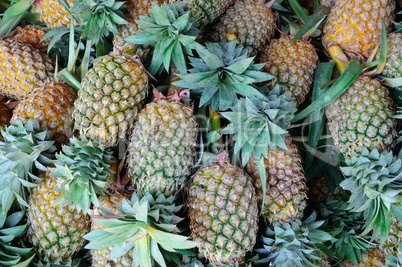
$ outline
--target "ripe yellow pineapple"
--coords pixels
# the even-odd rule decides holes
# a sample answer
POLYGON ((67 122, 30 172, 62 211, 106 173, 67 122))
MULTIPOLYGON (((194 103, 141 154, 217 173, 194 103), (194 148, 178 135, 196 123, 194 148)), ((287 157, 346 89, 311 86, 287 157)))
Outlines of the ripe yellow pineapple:
MULTIPOLYGON (((300 158, 297 146, 293 144, 291 138, 287 136, 286 141, 287 150, 277 147, 275 151, 269 148, 268 155, 265 159, 265 166, 267 178, 266 193, 263 214, 265 220, 270 223, 278 221, 288 221, 294 219, 299 219, 303 216, 303 211, 306 205, 306 186, 304 182, 304 176, 300 158)), ((259 202, 262 203, 263 195, 261 179, 253 156, 246 165, 246 172, 253 178, 257 191, 259 202)))
POLYGON ((113 146, 117 144, 119 140, 124 140, 132 127, 139 111, 143 106, 145 98, 148 92, 148 78, 145 69, 140 62, 135 61, 118 56, 111 55, 107 55, 97 59, 94 63, 92 68, 87 72, 86 77, 82 80, 81 85, 73 114, 75 121, 75 128, 89 138, 98 139, 107 146, 113 146))
POLYGON ((72 256, 82 247, 84 241, 83 236, 89 231, 89 219, 80 211, 78 211, 72 203, 66 206, 52 205, 62 193, 54 190, 58 181, 47 173, 40 175, 42 179, 32 191, 29 198, 28 217, 28 221, 29 225, 28 234, 35 248, 39 254, 42 260, 51 264, 58 264, 70 262, 72 256))
POLYGON ((18 42, 23 42, 28 43, 34 47, 42 51, 40 52, 46 53, 47 51, 48 46, 50 42, 50 39, 47 39, 42 42, 40 42, 47 32, 47 31, 35 25, 27 25, 23 27, 18 26, 13 32, 12 35, 12 39, 18 42))
POLYGON ((39 87, 35 88, 20 102, 13 112, 13 115, 11 121, 20 120, 24 122, 32 118, 38 119, 41 127, 45 127, 52 132, 54 138, 60 142, 67 142, 73 131, 73 125, 72 114, 75 101, 77 97, 76 91, 68 85, 62 82, 56 82, 52 81, 43 84, 39 87))
POLYGON ((347 90, 339 97, 327 106, 325 111, 328 121, 330 131, 335 145, 339 152, 347 156, 354 152, 358 153, 365 148, 369 150, 377 149, 380 151, 392 147, 394 138, 396 134, 395 129, 396 122, 393 117, 394 113, 392 106, 393 102, 389 95, 388 90, 382 86, 379 80, 366 76, 359 76, 347 90))
POLYGON ((4 40, 0 40, 0 95, 4 95, 16 99, 22 99, 33 87, 37 86, 46 81, 53 80, 52 72, 54 71, 51 59, 45 54, 41 53, 38 49, 27 43, 21 43, 15 41, 11 38, 4 40))
MULTIPOLYGON (((40 0, 40 20, 45 23, 47 27, 69 27, 71 22, 72 17, 71 16, 69 12, 64 8, 58 0, 40 0)), ((70 7, 71 8, 74 0, 66 0, 70 7)))
POLYGON ((195 174, 188 190, 189 196, 187 201, 188 211, 188 216, 190 219, 190 227, 194 241, 199 242, 198 248, 214 266, 236 266, 241 263, 244 259, 246 252, 252 250, 256 240, 258 225, 258 207, 256 195, 251 179, 243 170, 236 166, 229 164, 227 159, 223 154, 216 163, 199 169, 195 174))
POLYGON ((362 1, 338 0, 332 8, 323 31, 325 32, 322 40, 324 47, 328 50, 333 46, 337 45, 352 59, 360 61, 364 61, 369 57, 373 50, 379 42, 381 34, 382 20, 383 19, 388 30, 390 30, 391 24, 394 17, 395 0, 376 0, 362 1))
POLYGON ((275 32, 276 15, 266 6, 263 0, 236 0, 234 3, 219 20, 215 26, 214 31, 212 34, 212 38, 215 42, 226 39, 230 41, 236 38, 238 43, 242 45, 249 50, 250 55, 255 55, 261 52, 263 48, 275 32))
POLYGON ((260 58, 261 63, 267 63, 263 70, 276 77, 276 81, 282 86, 283 90, 291 92, 292 98, 296 101, 298 105, 304 102, 306 96, 310 90, 313 80, 313 74, 319 60, 315 47, 303 38, 298 39, 297 41, 290 45, 293 36, 283 35, 281 38, 272 40, 270 41, 270 45, 266 47, 260 58))
MULTIPOLYGON (((122 267, 130 266, 137 267, 134 265, 132 251, 130 251, 124 255, 114 260, 110 260, 110 254, 113 247, 105 247, 107 248, 95 249, 91 249, 92 261, 92 265, 90 266, 97 267, 103 267, 107 266, 122 267)), ((104 208, 108 209, 115 214, 118 214, 118 211, 116 207, 116 203, 121 203, 124 197, 123 195, 106 195, 99 198, 99 205, 104 208)), ((104 226, 94 220, 90 220, 92 221, 91 226, 91 232, 94 231, 105 228, 104 226)), ((98 215, 103 212, 99 208, 94 208, 93 215, 98 215)))

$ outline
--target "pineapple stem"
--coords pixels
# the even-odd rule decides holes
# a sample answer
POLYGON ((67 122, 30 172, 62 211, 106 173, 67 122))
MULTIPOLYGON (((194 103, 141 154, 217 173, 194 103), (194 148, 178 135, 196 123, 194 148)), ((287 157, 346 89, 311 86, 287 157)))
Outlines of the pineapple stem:
POLYGON ((328 49, 331 56, 335 63, 336 63, 337 67, 341 74, 345 71, 348 65, 349 61, 344 53, 340 47, 336 45, 329 47, 329 49, 328 49))

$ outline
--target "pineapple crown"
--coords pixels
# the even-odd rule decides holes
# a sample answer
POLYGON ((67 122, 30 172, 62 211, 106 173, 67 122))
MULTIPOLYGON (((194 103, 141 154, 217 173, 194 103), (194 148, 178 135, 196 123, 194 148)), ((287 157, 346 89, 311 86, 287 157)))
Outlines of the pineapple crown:
POLYGON ((370 152, 366 149, 359 154, 354 153, 351 158, 346 159, 347 167, 340 167, 347 178, 339 185, 346 190, 351 190, 351 195, 349 201, 349 208, 354 212, 363 212, 365 221, 363 236, 373 230, 373 238, 379 235, 381 242, 385 241, 390 229, 391 223, 391 214, 395 214, 400 221, 402 216, 401 201, 402 179, 402 172, 401 159, 397 157, 393 156, 392 152, 386 151, 380 154, 376 149, 370 152))
POLYGON ((324 221, 316 221, 316 214, 314 213, 304 221, 297 220, 286 222, 275 222, 273 227, 268 227, 266 231, 266 237, 261 238, 264 244, 264 248, 255 250, 262 256, 269 254, 268 256, 259 260, 258 263, 270 263, 274 266, 280 267, 293 266, 300 266, 313 267, 322 262, 323 253, 320 251, 319 247, 323 247, 323 243, 334 238, 328 233, 319 229, 324 223, 324 221))
POLYGON ((31 248, 26 248, 16 247, 12 245, 12 241, 26 234, 27 224, 21 224, 21 220, 23 219, 24 215, 24 211, 20 211, 12 214, 6 217, 0 213, 1 220, 0 231, 0 237, 1 257, 0 264, 3 266, 28 266, 32 259, 31 257, 23 262, 20 261, 30 256, 31 248))
POLYGON ((51 132, 40 128, 38 120, 29 119, 25 124, 18 119, 11 125, 1 131, 4 141, 0 143, 0 214, 5 215, 10 209, 15 199, 22 205, 28 207, 26 200, 28 196, 28 192, 27 188, 32 188, 37 185, 33 182, 41 179, 34 175, 35 170, 46 171, 45 165, 52 163, 51 158, 56 149, 54 145, 54 141, 49 141, 51 138, 51 132))
POLYGON ((100 141, 88 139, 83 135, 78 139, 74 137, 70 139, 70 146, 63 146, 63 152, 56 155, 57 160, 54 161, 55 168, 49 168, 51 176, 59 178, 57 186, 55 190, 62 193, 54 205, 66 205, 73 202, 76 207, 85 213, 90 213, 90 207, 91 203, 99 207, 98 195, 102 195, 106 192, 107 182, 113 172, 110 167, 112 154, 100 141))
POLYGON ((111 260, 121 256, 133 249, 134 262, 144 267, 152 267, 152 258, 161 266, 166 266, 164 258, 171 257, 180 250, 193 248, 198 244, 188 239, 188 237, 179 235, 179 230, 176 225, 183 219, 175 215, 182 207, 174 205, 175 197, 173 196, 168 197, 160 192, 157 192, 153 195, 149 193, 141 194, 133 194, 131 201, 123 199, 121 203, 116 204, 119 213, 117 216, 107 209, 101 207, 102 216, 93 216, 95 221, 106 227, 103 229, 94 231, 86 235, 85 238, 91 242, 85 247, 91 249, 95 249, 113 246, 110 258, 111 260))
POLYGON ((347 210, 348 203, 337 197, 331 197, 323 204, 321 204, 322 208, 320 211, 321 215, 327 220, 323 227, 324 230, 334 236, 335 240, 333 243, 328 246, 338 259, 342 260, 348 258, 353 264, 358 264, 358 260, 361 256, 362 251, 366 251, 367 248, 374 247, 366 240, 370 237, 359 235, 363 232, 364 222, 364 218, 362 213, 356 212, 351 212, 347 210))
POLYGON ((187 69, 184 54, 192 55, 192 49, 198 45, 195 41, 199 30, 193 24, 194 19, 190 16, 190 11, 185 12, 183 6, 177 5, 165 5, 159 6, 153 3, 150 13, 150 17, 141 15, 140 20, 136 20, 137 24, 142 28, 143 32, 137 35, 131 36, 124 40, 136 44, 147 44, 155 46, 149 71, 152 75, 163 72, 163 67, 168 72, 172 62, 181 73, 186 73, 187 69))
POLYGON ((107 37, 110 32, 119 35, 119 33, 116 25, 129 23, 124 19, 124 15, 121 10, 125 2, 117 2, 114 0, 79 0, 74 2, 74 4, 71 10, 73 15, 77 15, 80 20, 80 24, 84 27, 83 38, 88 37, 92 43, 97 44, 102 37, 107 37))
POLYGON ((190 73, 176 75, 182 80, 172 83, 177 86, 190 89, 197 93, 201 94, 199 107, 211 104, 213 111, 218 110, 223 111, 227 110, 237 102, 237 94, 243 96, 259 98, 266 97, 256 89, 252 84, 269 80, 275 78, 271 75, 260 71, 265 64, 254 64, 254 57, 248 57, 247 50, 240 45, 236 47, 236 39, 229 42, 224 40, 220 43, 207 43, 206 47, 200 46, 195 47, 199 57, 191 57, 190 61, 193 68, 189 70, 190 73))

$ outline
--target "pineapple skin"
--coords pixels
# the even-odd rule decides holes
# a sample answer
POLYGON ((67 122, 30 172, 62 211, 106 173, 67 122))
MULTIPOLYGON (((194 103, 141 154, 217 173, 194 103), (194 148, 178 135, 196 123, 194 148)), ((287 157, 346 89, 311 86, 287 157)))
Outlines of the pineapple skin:
POLYGON ((129 153, 128 160, 129 174, 138 191, 143 193, 160 191, 164 193, 172 194, 182 187, 186 178, 191 172, 191 167, 194 162, 195 150, 197 143, 198 127, 198 123, 194 115, 192 108, 180 102, 157 98, 154 102, 149 103, 140 113, 137 121, 133 129, 130 143, 128 149, 129 153))
MULTIPOLYGON (((266 193, 264 205, 264 210, 262 210, 262 214, 266 222, 271 224, 278 221, 289 221, 293 219, 302 219, 304 209, 306 206, 307 190, 304 179, 303 169, 301 163, 301 158, 298 152, 298 149, 289 136, 285 141, 288 150, 277 147, 275 151, 271 149, 268 150, 268 157, 264 159, 267 178, 266 193)), ((255 185, 259 203, 262 203, 263 197, 262 184, 255 159, 252 156, 245 167, 246 171, 251 177, 255 185)))
POLYGON ((391 117, 395 114, 392 106, 393 102, 389 95, 388 89, 381 85, 380 81, 366 76, 359 76, 349 88, 345 92, 326 107, 325 113, 327 117, 330 131, 336 148, 346 156, 350 156, 354 152, 358 153, 365 148, 369 150, 376 149, 380 151, 392 147, 394 138, 396 134, 395 130, 396 120, 391 117))
MULTIPOLYGON (((47 27, 69 27, 71 22, 72 18, 68 11, 64 8, 58 0, 40 0, 40 20, 45 23, 47 27)), ((71 9, 73 2, 73 0, 66 0, 70 7, 71 9)))
MULTIPOLYGON (((4 107, 2 103, 0 103, 0 131, 7 127, 10 121, 10 115, 9 110, 4 107)), ((3 138, 1 132, 0 133, 0 141, 3 141, 3 138)))
POLYGON ((34 47, 38 49, 43 53, 46 53, 47 51, 48 46, 50 42, 50 39, 47 39, 42 42, 41 41, 42 38, 46 35, 47 31, 35 25, 27 25, 23 27, 17 26, 13 34, 12 39, 18 42, 23 42, 28 43, 34 47))
POLYGON ((357 0, 338 0, 334 5, 324 27, 322 41, 324 46, 327 50, 332 46, 337 45, 352 59, 359 61, 363 61, 367 60, 373 50, 379 42, 381 35, 382 19, 384 19, 386 28, 390 31, 391 23, 394 18, 395 0, 371 0, 367 1, 357 0))
POLYGON ((78 93, 78 97, 73 114, 75 121, 74 127, 89 138, 100 139, 103 144, 108 147, 115 146, 119 140, 124 140, 128 134, 137 117, 139 111, 143 106, 148 90, 148 78, 145 70, 142 65, 131 60, 116 56, 106 55, 94 62, 93 67, 86 73, 86 77, 81 81, 81 89, 78 93))
POLYGON ((186 6, 191 12, 193 17, 196 17, 198 25, 202 27, 203 26, 215 22, 219 16, 225 13, 229 6, 233 4, 236 0, 169 0, 169 4, 177 4, 186 6))
POLYGON ((37 49, 27 43, 16 42, 11 38, 4 40, 0 40, 0 95, 4 95, 10 98, 20 100, 34 87, 39 85, 43 82, 53 80, 52 74, 54 70, 51 59, 47 55, 42 53, 37 49))
POLYGON ((290 91, 294 100, 295 100, 299 106, 305 99, 313 82, 313 75, 319 59, 314 46, 304 39, 299 39, 291 45, 289 45, 293 37, 284 35, 279 39, 271 40, 270 45, 266 47, 260 58, 261 63, 265 63, 264 71, 276 77, 277 82, 282 85, 285 91, 290 91))
POLYGON ((77 97, 76 91, 68 85, 62 82, 57 82, 51 81, 44 84, 28 93, 24 99, 20 102, 13 112, 11 123, 16 120, 27 121, 35 118, 39 120, 41 127, 45 127, 52 132, 54 138, 59 142, 66 143, 73 133, 73 126, 72 115, 74 107, 74 102, 77 97))
POLYGON ((244 259, 246 252, 251 251, 256 241, 258 226, 258 207, 256 195, 251 179, 241 168, 225 163, 216 163, 209 166, 203 167, 193 176, 193 180, 188 190, 189 196, 187 201, 188 213, 193 240, 201 243, 198 247, 201 253, 215 266, 236 266, 232 264, 241 263, 244 259))
MULTIPOLYGON (((390 33, 387 39, 388 51, 387 58, 384 69, 383 68, 382 75, 389 78, 398 78, 402 76, 402 71, 401 67, 402 61, 402 34, 400 33, 390 33)), ((401 90, 402 90, 402 87, 397 87, 394 89, 401 90)), ((376 57, 379 58, 379 52, 376 57)))
POLYGON ((397 256, 399 251, 399 244, 402 240, 402 224, 394 215, 391 219, 391 226, 389 234, 387 238, 384 243, 381 247, 386 254, 391 254, 395 256, 397 256))
POLYGON ((235 2, 220 19, 215 26, 212 36, 213 41, 218 42, 225 39, 229 41, 237 37, 237 43, 242 45, 249 50, 250 56, 254 56, 263 51, 263 49, 268 41, 274 35, 276 24, 276 15, 266 6, 262 0, 236 0, 235 2))
POLYGON ((362 258, 357 265, 352 263, 348 260, 343 261, 343 266, 348 267, 382 267, 387 266, 385 258, 387 258, 386 257, 385 253, 381 250, 376 248, 374 249, 368 249, 367 252, 363 252, 362 254, 362 258))
MULTIPOLYGON (((92 267, 124 267, 129 266, 138 267, 134 264, 132 255, 133 250, 130 250, 129 252, 118 258, 113 260, 109 260, 112 247, 107 247, 100 249, 93 249, 90 251, 92 256, 92 267)), ((119 214, 116 205, 117 203, 121 203, 124 198, 124 195, 106 195, 99 197, 99 205, 110 210, 115 214, 119 214)), ((99 223, 98 223, 92 219, 91 222, 91 232, 105 228, 99 223)), ((93 215, 97 215, 101 214, 100 208, 94 207, 93 211, 93 215)))
POLYGON ((83 236, 89 231, 89 222, 88 217, 83 214, 82 211, 79 212, 72 203, 65 206, 53 206, 53 204, 61 194, 63 192, 56 192, 55 189, 57 183, 55 178, 46 174, 34 189, 33 189, 29 198, 28 217, 28 235, 42 258, 46 258, 51 261, 67 260, 82 247, 84 240, 83 236))

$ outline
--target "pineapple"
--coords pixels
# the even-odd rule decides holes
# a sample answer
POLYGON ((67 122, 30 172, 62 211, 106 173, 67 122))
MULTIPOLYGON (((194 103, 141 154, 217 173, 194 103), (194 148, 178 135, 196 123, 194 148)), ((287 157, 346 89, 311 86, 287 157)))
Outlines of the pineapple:
POLYGON ((282 85, 284 91, 290 91, 298 106, 304 101, 309 91, 313 81, 313 74, 319 60, 315 47, 303 38, 299 39, 291 45, 290 43, 293 37, 293 36, 284 35, 278 39, 271 40, 270 45, 266 47, 260 58, 261 63, 267 63, 263 70, 276 77, 276 81, 282 85))
POLYGON ((155 100, 151 103, 147 104, 145 108, 139 113, 137 122, 135 123, 128 149, 128 166, 130 175, 139 192, 153 192, 160 191, 164 193, 172 194, 182 187, 186 178, 191 172, 191 168, 194 162, 195 148, 197 143, 198 127, 198 122, 193 114, 193 108, 179 102, 179 94, 167 99, 162 95, 154 90, 155 100))
POLYGON ((214 266, 234 266, 241 263, 244 259, 247 252, 252 250, 255 243, 258 229, 258 206, 255 191, 251 179, 243 170, 238 167, 228 163, 227 154, 223 154, 218 158, 217 162, 198 170, 193 179, 188 189, 189 196, 187 201, 188 213, 190 220, 190 227, 194 241, 199 242, 198 248, 214 266))
POLYGON ((44 179, 39 182, 37 186, 33 189, 29 198, 28 217, 29 226, 28 233, 33 245, 35 246, 42 260, 51 264, 65 264, 69 262, 74 254, 82 247, 84 241, 83 236, 89 231, 89 221, 82 211, 77 210, 73 203, 63 207, 53 204, 62 193, 54 190, 58 181, 47 173, 39 176, 44 179))
POLYGON ((327 19, 323 32, 324 34, 322 40, 324 46, 328 51, 334 46, 338 46, 352 59, 363 61, 367 60, 373 50, 379 42, 381 35, 382 19, 384 19, 386 28, 390 31, 392 19, 394 18, 395 0, 378 0, 360 1, 338 0, 332 8, 331 13, 327 19))
POLYGON ((174 4, 178 4, 185 5, 191 12, 193 17, 197 18, 197 24, 201 27, 216 21, 218 17, 226 12, 227 8, 235 2, 235 0, 219 0, 221 1, 213 0, 169 0, 169 3, 174 4))
MULTIPOLYGON (((278 221, 288 221, 302 218, 303 212, 306 205, 306 186, 304 182, 304 176, 300 158, 297 146, 293 144, 291 138, 287 136, 286 141, 287 150, 277 146, 276 150, 269 148, 267 157, 264 158, 267 178, 266 191, 264 206, 262 213, 265 220, 270 223, 278 221)), ((246 165, 246 171, 252 178, 257 189, 258 200, 262 203, 263 195, 262 184, 256 162, 252 156, 246 165)))
POLYGON ((46 53, 47 51, 48 46, 50 42, 50 39, 47 39, 42 42, 41 41, 42 38, 46 35, 47 31, 35 25, 27 25, 23 27, 18 26, 12 34, 12 39, 16 41, 17 42, 23 42, 28 43, 34 47, 39 49, 42 53, 46 53))
POLYGON ((11 37, 10 39, 0 40, 0 95, 4 95, 18 100, 23 98, 33 87, 38 86, 43 82, 53 80, 52 72, 54 71, 52 62, 48 56, 42 53, 36 48, 27 43, 22 43, 14 41, 11 37))
MULTIPOLYGON (((402 77, 402 71, 400 67, 402 63, 402 45, 401 47, 402 39, 402 33, 392 33, 388 36, 387 40, 388 50, 386 63, 384 68, 382 72, 382 75, 389 78, 398 78, 402 77)), ((402 91, 402 87, 400 86, 396 88, 398 91, 402 91)), ((378 52, 377 57, 379 58, 379 54, 378 52)))
POLYGON ((148 89, 148 78, 145 69, 140 62, 113 55, 107 55, 97 59, 93 64, 93 68, 88 71, 85 78, 81 81, 81 88, 78 93, 78 97, 73 114, 75 121, 75 128, 82 134, 90 138, 99 139, 107 146, 115 146, 119 140, 124 140, 129 133, 140 109, 142 108, 148 89))
MULTIPOLYGON (((135 266, 133 260, 133 256, 130 252, 116 259, 110 261, 110 255, 112 248, 110 247, 106 247, 99 249, 91 249, 92 261, 92 265, 90 266, 97 267, 111 266, 118 267, 135 266)), ((100 206, 109 210, 115 214, 118 214, 118 209, 117 211, 116 203, 121 203, 124 197, 123 195, 106 195, 99 198, 99 202, 100 206)), ((91 232, 105 228, 101 224, 92 219, 91 222, 91 232)), ((94 208, 93 215, 99 215, 103 212, 98 208, 94 208)))
POLYGON ((330 7, 330 8, 334 7, 334 6, 337 1, 338 0, 320 0, 320 5, 330 7))
POLYGON ((326 107, 325 112, 327 118, 330 131, 335 145, 339 152, 347 156, 354 152, 358 153, 363 149, 374 150, 372 149, 385 150, 391 148, 393 144, 393 140, 396 134, 395 129, 396 122, 393 117, 394 113, 392 106, 393 103, 386 88, 382 86, 379 80, 366 76, 359 76, 347 90, 339 97, 326 107))
POLYGON ((13 111, 12 122, 16 120, 26 121, 31 118, 35 118, 39 120, 42 127, 45 127, 52 132, 54 138, 59 142, 65 143, 72 134, 73 130, 72 111, 73 113, 74 102, 77 97, 76 91, 68 85, 62 82, 56 82, 52 81, 43 84, 39 87, 35 88, 30 92, 26 96, 13 111))
POLYGON ((319 203, 323 202, 334 194, 335 195, 339 191, 337 187, 333 188, 333 193, 331 190, 328 181, 326 177, 321 175, 321 176, 316 177, 308 181, 307 188, 308 186, 308 198, 314 202, 315 203, 319 203))
MULTIPOLYGON (((62 5, 58 0, 40 0, 40 20, 45 23, 47 27, 69 27, 71 22, 72 18, 70 14, 62 5)), ((72 3, 73 5, 74 0, 66 0, 71 9, 72 3)))
POLYGON ((400 246, 399 245, 401 241, 402 243, 402 225, 400 221, 394 216, 392 216, 391 221, 391 225, 389 234, 385 242, 381 247, 383 251, 387 254, 392 254, 396 257, 400 250, 400 246))
POLYGON ((386 263, 386 257, 385 253, 381 250, 377 248, 372 248, 374 249, 370 249, 363 253, 362 254, 358 264, 357 265, 352 263, 348 260, 343 261, 341 266, 350 267, 382 267, 387 266, 386 263))
POLYGON ((275 32, 276 15, 266 6, 263 0, 236 0, 233 6, 229 7, 226 13, 219 19, 214 28, 212 35, 212 39, 216 42, 222 40, 226 40, 230 41, 236 38, 238 43, 242 44, 246 48, 247 48, 251 56, 261 53, 263 48, 275 32))

